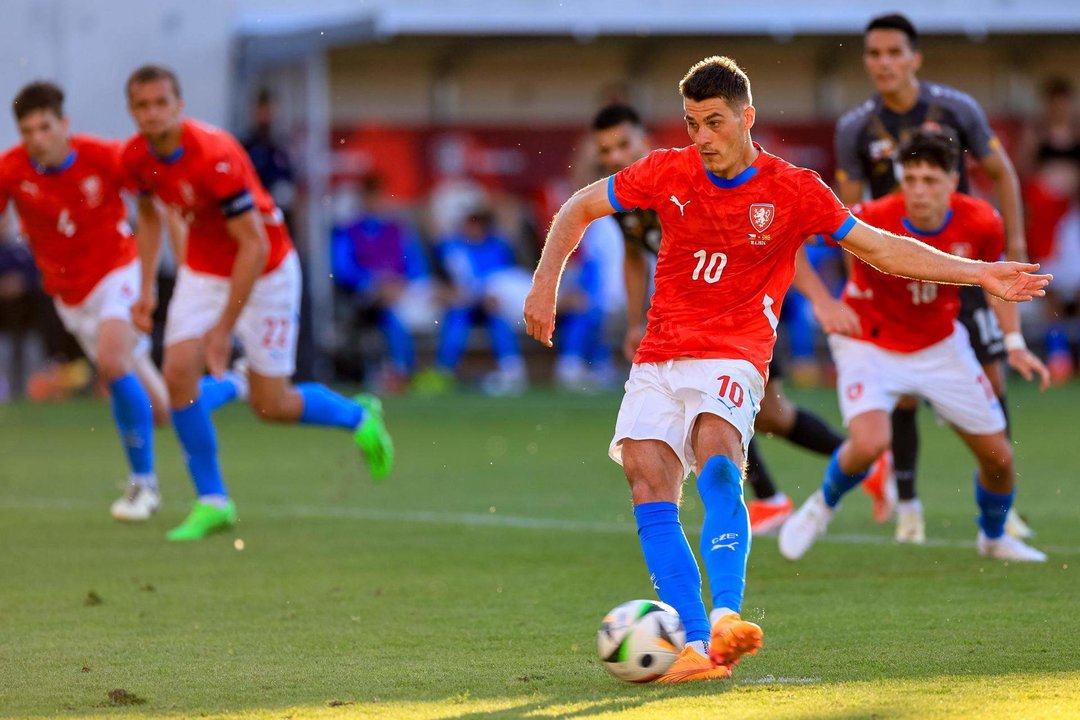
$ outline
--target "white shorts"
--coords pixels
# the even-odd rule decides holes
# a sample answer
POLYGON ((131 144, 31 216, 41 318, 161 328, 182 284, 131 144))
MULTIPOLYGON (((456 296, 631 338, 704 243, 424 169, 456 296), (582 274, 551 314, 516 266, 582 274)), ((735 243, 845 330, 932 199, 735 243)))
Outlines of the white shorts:
POLYGON ((838 335, 830 335, 828 340, 838 373, 837 385, 840 405, 845 427, 856 416, 875 410, 892 412, 901 396, 918 395, 931 404, 939 416, 962 431, 971 434, 992 434, 1005 430, 1005 418, 999 402, 972 349, 965 328, 956 322, 953 334, 932 346, 910 353, 893 352, 864 341, 838 335))
MULTIPOLYGON (((290 377, 294 372, 302 284, 300 267, 296 252, 291 252, 275 270, 257 280, 234 329, 250 366, 255 373, 268 377, 290 377)), ((227 300, 230 286, 230 279, 193 271, 181 266, 168 311, 165 332, 165 347, 201 337, 219 320, 227 300)))
MULTIPOLYGON (((141 282, 141 269, 138 259, 116 269, 102 278, 86 298, 77 305, 68 305, 58 299, 54 299, 54 305, 65 328, 75 337, 83 351, 92 362, 95 362, 100 324, 106 320, 117 319, 131 323, 131 308, 138 299, 141 282)), ((134 354, 136 359, 149 353, 151 345, 148 337, 140 333, 134 354)))
POLYGON ((741 433, 744 452, 753 435, 755 419, 764 390, 764 379, 751 363, 743 360, 717 359, 683 359, 654 363, 633 364, 616 423, 615 433, 609 448, 609 456, 617 463, 622 464, 622 443, 624 439, 664 441, 673 449, 683 466, 684 476, 689 474, 696 462, 691 443, 691 433, 698 416, 707 412, 727 421, 741 433))

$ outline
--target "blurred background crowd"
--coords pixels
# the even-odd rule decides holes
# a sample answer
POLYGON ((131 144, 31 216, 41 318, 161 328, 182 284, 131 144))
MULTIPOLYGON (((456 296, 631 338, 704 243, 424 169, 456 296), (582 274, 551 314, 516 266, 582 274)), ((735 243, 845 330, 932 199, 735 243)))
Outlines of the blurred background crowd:
MULTIPOLYGON (((587 129, 593 113, 608 102, 627 102, 642 112, 654 147, 687 145, 675 86, 686 67, 707 54, 727 53, 741 62, 753 80, 759 121, 754 134, 766 149, 833 179, 832 135, 835 118, 873 92, 860 60, 860 32, 868 17, 894 8, 868 2, 863 13, 814 12, 794 2, 777 2, 773 13, 701 20, 684 1, 663 12, 642 3, 621 3, 617 21, 607 0, 576 14, 553 3, 450 3, 328 2, 317 10, 285 0, 232 0, 212 9, 176 3, 13 1, 7 15, 40 32, 27 40, 10 28, 0 32, 15 71, 0 84, 9 99, 23 83, 45 77, 66 86, 73 129, 120 137, 130 134, 120 91, 127 70, 146 60, 170 64, 179 72, 191 115, 236 131, 290 224, 305 266, 305 295, 298 368, 300 378, 360 382, 386 393, 440 393, 467 386, 494 395, 514 395, 537 383, 586 393, 618 388, 626 374, 622 236, 615 221, 594 223, 573 258, 562 291, 556 348, 550 351, 524 340, 520 311, 550 218, 574 188, 601 177, 587 129), (117 9, 153 15, 157 31, 109 54, 92 78, 82 63, 95 35, 111 31, 117 9), (201 34, 202 46, 184 39, 218 21, 223 29, 201 34), (63 56, 47 49, 72 46, 63 56)), ((1080 50, 1067 3, 1036 2, 1041 14, 1010 6, 989 19, 972 10, 927 14, 904 8, 925 33, 923 77, 965 89, 983 105, 1022 177, 1029 255, 1056 276, 1047 299, 1024 308, 1027 339, 1047 360, 1058 383, 1073 378, 1080 338, 1080 108, 1077 97, 1080 50)), ((21 396, 47 401, 92 389, 92 373, 45 298, 12 210, 0 219, 0 402, 21 396)), ((785 301, 777 351, 789 361, 791 383, 810 385, 830 382, 828 356, 808 304, 793 291, 785 301)), ((813 259, 839 294, 844 282, 843 263, 836 248, 813 248, 813 259)), ((12 119, 0 136, 9 145, 17 140, 12 119)), ((164 263, 163 294, 176 268, 164 263)))

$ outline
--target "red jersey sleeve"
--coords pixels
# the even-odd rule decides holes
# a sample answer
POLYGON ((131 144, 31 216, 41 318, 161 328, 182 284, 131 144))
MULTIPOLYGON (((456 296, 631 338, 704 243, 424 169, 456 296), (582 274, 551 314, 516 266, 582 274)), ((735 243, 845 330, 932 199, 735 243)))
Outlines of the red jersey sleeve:
POLYGON ((806 238, 815 235, 821 235, 836 241, 842 241, 854 226, 856 222, 850 211, 844 206, 816 172, 805 171, 799 189, 799 204, 800 216, 804 223, 802 237, 806 238))
POLYGON ((673 150, 657 150, 608 178, 608 199, 616 210, 622 212, 638 208, 654 209, 658 206, 657 195, 657 188, 661 186, 660 180, 668 168, 674 154, 673 150))
POLYGON ((223 144, 207 154, 205 173, 203 177, 205 186, 210 195, 218 204, 226 218, 233 218, 253 209, 255 202, 245 171, 244 158, 239 156, 237 148, 232 148, 223 144))
POLYGON ((977 259, 993 262, 1003 258, 1005 247, 1005 233, 1003 219, 996 209, 988 207, 981 224, 980 243, 977 259))

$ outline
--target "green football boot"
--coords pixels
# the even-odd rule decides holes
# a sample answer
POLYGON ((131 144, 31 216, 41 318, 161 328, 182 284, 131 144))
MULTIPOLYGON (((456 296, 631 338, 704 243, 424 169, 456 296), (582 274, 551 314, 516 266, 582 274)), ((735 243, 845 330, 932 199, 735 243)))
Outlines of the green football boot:
POLYGON ((377 480, 385 478, 391 471, 394 460, 394 451, 392 439, 387 430, 383 419, 382 402, 376 397, 369 394, 359 394, 353 399, 364 408, 364 417, 354 434, 354 441, 361 451, 369 468, 372 477, 377 480))
POLYGON ((221 507, 198 501, 194 503, 192 511, 181 524, 167 533, 166 539, 170 541, 188 541, 201 539, 213 533, 225 530, 233 526, 237 521, 237 515, 235 503, 230 499, 225 506, 221 507))

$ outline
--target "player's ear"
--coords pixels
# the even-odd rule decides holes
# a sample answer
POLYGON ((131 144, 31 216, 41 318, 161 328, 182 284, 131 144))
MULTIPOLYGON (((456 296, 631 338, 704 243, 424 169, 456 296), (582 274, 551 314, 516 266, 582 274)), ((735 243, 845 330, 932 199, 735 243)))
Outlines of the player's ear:
POLYGON ((913 54, 913 72, 916 73, 920 71, 923 63, 923 55, 920 50, 915 50, 913 54))
POLYGON ((948 174, 948 180, 950 191, 950 193, 956 192, 958 188, 960 179, 960 175, 958 171, 953 171, 948 174))
POLYGON ((62 115, 60 121, 62 131, 65 136, 69 134, 70 128, 70 118, 66 115, 62 115))
POLYGON ((742 112, 743 121, 747 130, 750 130, 753 126, 756 119, 756 110, 754 106, 747 104, 742 112))

